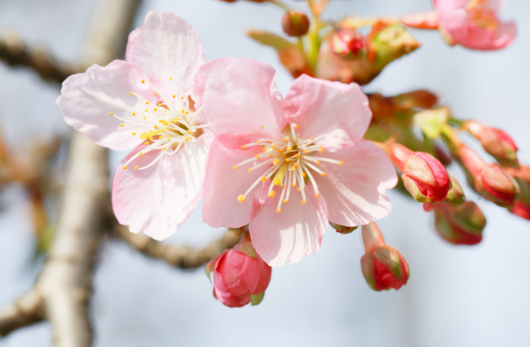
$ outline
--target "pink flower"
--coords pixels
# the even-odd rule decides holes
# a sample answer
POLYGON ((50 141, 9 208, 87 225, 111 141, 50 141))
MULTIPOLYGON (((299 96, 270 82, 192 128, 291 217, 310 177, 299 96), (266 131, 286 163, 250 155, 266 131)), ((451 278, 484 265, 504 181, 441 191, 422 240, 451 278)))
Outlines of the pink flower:
POLYGON ((516 27, 514 22, 501 22, 497 15, 497 13, 503 1, 501 0, 435 0, 435 5, 438 12, 442 31, 447 37, 448 41, 455 44, 457 43, 468 48, 478 50, 494 50, 503 48, 512 42, 516 33, 516 27))
POLYGON ((317 252, 329 221, 348 227, 362 225, 385 216, 390 212, 391 204, 384 192, 396 184, 397 178, 392 164, 383 151, 371 142, 363 140, 363 136, 370 123, 371 115, 367 98, 357 84, 348 85, 316 79, 303 75, 294 81, 285 99, 275 88, 275 70, 269 65, 249 59, 233 59, 225 58, 206 63, 197 74, 198 94, 202 95, 203 111, 215 138, 208 158, 204 189, 203 220, 213 227, 240 227, 249 223, 252 242, 258 254, 271 266, 279 267, 289 258, 291 263, 296 263, 306 256, 317 252))
POLYGON ((212 136, 208 133, 203 133, 204 124, 188 99, 192 86, 192 78, 204 61, 201 40, 186 21, 173 13, 163 13, 161 18, 154 12, 149 12, 142 25, 130 34, 126 52, 126 61, 116 60, 105 67, 94 65, 84 73, 71 76, 63 83, 62 94, 57 101, 66 122, 98 144, 116 150, 135 148, 121 163, 113 179, 112 196, 113 208, 119 223, 130 226, 131 233, 143 232, 156 239, 163 239, 174 233, 193 211, 201 196, 202 174, 212 136))
POLYGON ((252 301, 254 306, 260 302, 270 282, 272 269, 255 252, 250 241, 247 237, 233 249, 225 251, 219 256, 208 263, 206 267, 206 272, 209 278, 212 269, 214 273, 214 295, 223 305, 230 307, 243 307, 252 301))

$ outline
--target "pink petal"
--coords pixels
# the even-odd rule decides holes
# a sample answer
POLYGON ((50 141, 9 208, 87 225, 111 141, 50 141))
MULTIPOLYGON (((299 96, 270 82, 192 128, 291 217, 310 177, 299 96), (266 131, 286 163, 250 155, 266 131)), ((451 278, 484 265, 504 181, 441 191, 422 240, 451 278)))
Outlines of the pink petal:
POLYGON ((294 81, 284 101, 284 115, 289 123, 295 123, 299 126, 298 131, 304 138, 314 137, 331 132, 338 129, 342 130, 349 138, 354 143, 361 140, 369 125, 372 115, 368 103, 368 99, 359 86, 353 83, 348 85, 338 82, 331 82, 302 75, 294 81))
POLYGON ((127 149, 137 146, 141 140, 137 137, 132 136, 130 127, 119 127, 123 121, 110 115, 109 113, 128 119, 134 119, 132 112, 143 105, 138 98, 129 94, 134 91, 150 101, 155 101, 155 97, 148 84, 142 84, 140 80, 148 78, 141 70, 132 64, 121 60, 115 60, 105 67, 94 65, 88 68, 87 72, 73 75, 67 78, 63 83, 61 95, 56 101, 67 123, 76 130, 81 132, 93 141, 102 146, 117 150, 127 149))
POLYGON ((170 218, 172 223, 176 223, 179 226, 188 219, 190 215, 195 209, 201 197, 202 182, 208 152, 213 136, 210 132, 206 132, 198 138, 195 143, 188 143, 177 153, 166 157, 161 164, 154 182, 155 196, 155 204, 160 214, 165 218, 170 218))
POLYGON ((327 176, 314 175, 315 179, 321 195, 325 200, 328 207, 329 221, 346 226, 353 226, 364 225, 388 215, 391 210, 391 202, 385 195, 387 189, 393 188, 397 182, 397 176, 394 168, 384 151, 370 141, 362 141, 356 145, 334 153, 325 152, 322 157, 343 161, 343 165, 321 162, 319 168, 325 172, 327 176))
POLYGON ((276 198, 268 198, 260 211, 250 223, 249 228, 253 246, 264 261, 273 267, 281 267, 288 258, 290 264, 299 262, 303 256, 307 256, 315 253, 319 250, 322 237, 328 227, 327 208, 324 199, 315 197, 314 189, 310 186, 306 186, 307 203, 301 206, 302 196, 296 191, 292 192, 288 203, 282 205, 280 214, 276 212, 280 190, 276 187, 276 198))
POLYGON ((233 170, 233 166, 256 155, 254 151, 246 150, 230 150, 223 146, 218 139, 214 139, 208 156, 203 189, 204 202, 203 209, 203 221, 213 227, 226 227, 237 228, 248 224, 252 217, 260 210, 260 201, 263 197, 264 193, 263 183, 259 183, 257 187, 246 197, 246 201, 238 202, 238 196, 245 193, 260 176, 267 170, 266 165, 249 173, 248 171, 249 165, 233 170))
POLYGON ((241 145, 249 143, 261 138, 278 138, 278 131, 282 131, 286 123, 281 111, 282 98, 275 85, 275 70, 269 65, 247 58, 221 58, 206 63, 202 66, 197 75, 193 95, 198 101, 197 107, 203 107, 203 111, 211 130, 219 141, 225 146, 232 149, 238 149, 241 145))
POLYGON ((160 240, 167 237, 176 231, 177 226, 161 216, 156 209, 154 201, 154 192, 153 187, 160 162, 144 170, 133 170, 134 165, 142 167, 152 162, 160 152, 159 150, 149 152, 131 162, 127 170, 122 168, 126 161, 146 146, 140 145, 125 158, 120 163, 114 175, 112 187, 112 203, 114 212, 120 224, 125 225, 129 225, 131 232, 136 233, 143 232, 155 239, 160 240))
POLYGON ((247 286, 252 294, 256 295, 264 292, 267 288, 270 281, 272 269, 260 258, 256 259, 246 256, 235 257, 231 257, 230 260, 234 267, 237 268, 239 277, 247 286))
POLYGON ((175 14, 167 12, 162 14, 162 19, 155 11, 149 11, 141 27, 134 30, 129 36, 126 52, 126 60, 135 64, 148 74, 150 81, 168 94, 175 93, 189 94, 193 77, 204 61, 202 44, 199 37, 190 25, 183 19, 175 14), (168 80, 171 76, 172 81, 168 80))

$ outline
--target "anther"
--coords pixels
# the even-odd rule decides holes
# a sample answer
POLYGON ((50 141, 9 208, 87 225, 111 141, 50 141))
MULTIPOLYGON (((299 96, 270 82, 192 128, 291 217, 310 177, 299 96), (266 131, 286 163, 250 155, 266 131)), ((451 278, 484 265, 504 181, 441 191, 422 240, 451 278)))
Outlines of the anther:
POLYGON ((166 147, 163 147, 162 150, 165 151, 166 149, 166 147))
POLYGON ((143 144, 148 145, 149 145, 149 142, 146 142, 143 144))
POLYGON ((237 165, 234 165, 232 169, 235 170, 237 169, 237 165))
POLYGON ((132 112, 132 115, 135 116, 135 112, 132 112))
POLYGON ((175 95, 172 95, 173 98, 175 98, 175 95))
POLYGON ((149 102, 147 101, 144 103, 149 104, 149 102))
POLYGON ((138 155, 141 156, 144 154, 141 152, 139 152, 138 155))
POLYGON ((141 82, 144 83, 145 83, 145 80, 143 78, 141 82))
POLYGON ((136 166, 135 165, 134 170, 137 170, 138 168, 138 166, 136 166))
POLYGON ((343 161, 339 161, 339 165, 343 165, 345 163, 343 161))
POLYGON ((323 172, 322 171, 321 176, 326 176, 326 174, 327 173, 323 172))
POLYGON ((281 212, 281 209, 277 209, 276 212, 279 213, 281 212))
POLYGON ((121 125, 120 123, 120 127, 124 127, 124 126, 123 122, 121 125))
POLYGON ((320 194, 318 193, 314 196, 317 198, 321 197, 320 196, 320 194))
POLYGON ((267 181, 267 178, 266 177, 262 177, 261 180, 263 182, 267 181))
POLYGON ((321 163, 318 159, 316 162, 317 165, 320 165, 321 163))
POLYGON ((122 168, 126 170, 128 168, 126 166, 122 166, 124 167, 122 168))
POLYGON ((247 147, 245 145, 241 145, 241 148, 244 149, 247 147))
POLYGON ((133 94, 133 92, 130 92, 130 96, 134 95, 133 94))
POLYGON ((153 111, 157 111, 157 110, 156 106, 153 110, 153 111))
POLYGON ((252 169, 250 168, 249 167, 248 172, 251 173, 252 169))
POLYGON ((154 95, 157 95, 157 92, 154 92, 154 95))
POLYGON ((260 128, 263 129, 264 128, 263 125, 260 125, 260 128))
POLYGON ((240 202, 244 202, 246 199, 243 195, 239 195, 238 197, 238 201, 240 202))
POLYGON ((169 77, 170 82, 172 79, 172 77, 169 77))
POLYGON ((110 116, 114 116, 113 115, 112 111, 111 113, 109 113, 110 116))
POLYGON ((306 203, 306 202, 304 199, 301 203, 301 205, 305 205, 306 203))
POLYGON ((269 197, 272 198, 274 197, 276 193, 274 192, 276 191, 270 191, 268 194, 269 197))
POLYGON ((301 189, 299 186, 297 189, 300 193, 301 189))
POLYGON ((136 135, 136 133, 134 132, 132 132, 132 135, 136 135))
POLYGON ((288 202, 287 198, 286 200, 285 198, 283 201, 284 204, 287 204, 288 202))

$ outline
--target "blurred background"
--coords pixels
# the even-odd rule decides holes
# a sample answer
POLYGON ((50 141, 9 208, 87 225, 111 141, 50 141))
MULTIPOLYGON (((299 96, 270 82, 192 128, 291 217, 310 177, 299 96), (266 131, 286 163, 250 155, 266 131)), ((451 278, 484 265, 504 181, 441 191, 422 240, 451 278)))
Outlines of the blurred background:
MULTIPOLYGON (((395 347, 526 346, 530 346, 530 300, 527 293, 530 282, 530 259, 527 255, 530 242, 530 223, 486 201, 464 186, 466 195, 478 203, 488 219, 483 242, 476 246, 453 246, 440 239, 432 229, 432 214, 424 213, 420 204, 390 191, 394 212, 379 223, 389 244, 399 249, 409 263, 411 274, 408 284, 399 291, 374 292, 365 284, 359 263, 363 252, 359 232, 343 236, 330 229, 324 237, 321 250, 297 264, 273 270, 272 281, 260 306, 229 310, 213 298, 211 285, 202 270, 182 271, 143 256, 119 240, 107 239, 98 255, 91 317, 95 331, 95 346, 248 346, 388 346, 395 347)), ((519 160, 530 164, 530 113, 528 103, 530 92, 530 1, 514 0, 506 4, 500 16, 517 21, 518 31, 516 41, 507 49, 488 53, 448 47, 434 31, 409 30, 423 46, 415 52, 392 63, 364 91, 390 95, 421 89, 431 90, 460 117, 475 119, 508 132, 519 146, 519 160)), ((231 4, 213 0, 143 0, 132 27, 138 27, 149 10, 174 12, 186 19, 198 33, 203 42, 206 60, 222 57, 251 57, 276 67, 278 89, 285 94, 293 80, 283 68, 272 49, 257 44, 243 35, 246 29, 255 28, 281 33, 280 23, 283 11, 269 4, 257 4, 241 1, 231 4)), ((71 130, 64 122, 55 101, 60 91, 58 84, 45 82, 30 69, 8 67, 0 63, 0 129, 8 151, 15 156, 37 143, 68 135, 71 130)), ((60 61, 74 61, 80 57, 92 16, 102 7, 99 0, 0 0, 0 33, 15 31, 29 44, 46 46, 60 61)), ((29 216, 33 200, 21 186, 14 184, 4 189, 0 199, 0 306, 10 302, 32 287, 43 260, 35 256, 38 246, 33 223, 29 216)), ((332 0, 324 18, 338 19, 347 14, 365 16, 430 11, 432 7, 430 0, 332 0)), ((179 232, 166 242, 199 247, 219 237, 225 231, 213 229, 202 223, 199 208, 179 232)), ((51 346, 51 331, 47 322, 17 331, 0 340, 0 347, 51 346)), ((110 165, 112 171, 127 152, 111 152, 110 165)), ((448 168, 463 183, 463 174, 455 164, 448 168)), ((303 3, 291 1, 291 5, 303 8, 303 3)))

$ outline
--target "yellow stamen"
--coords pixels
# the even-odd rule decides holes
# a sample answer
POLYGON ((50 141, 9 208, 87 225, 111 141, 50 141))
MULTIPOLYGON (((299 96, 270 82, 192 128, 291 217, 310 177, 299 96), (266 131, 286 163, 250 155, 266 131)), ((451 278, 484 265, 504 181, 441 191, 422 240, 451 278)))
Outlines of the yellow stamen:
POLYGON ((135 116, 135 112, 132 112, 132 115, 135 116))
POLYGON ((306 202, 304 199, 301 203, 301 205, 305 205, 306 203, 306 202))
POLYGON ((267 181, 267 178, 266 177, 262 177, 261 180, 263 182, 267 181))
POLYGON ((233 170, 236 170, 237 168, 237 166, 235 164, 233 167, 233 170))
POLYGON ((141 156, 144 154, 141 152, 139 152, 138 155, 141 156))
POLYGON ((240 202, 244 202, 246 199, 243 195, 239 195, 238 197, 238 201, 240 202))
POLYGON ((343 161, 339 161, 339 165, 343 165, 345 163, 343 161))
POLYGON ((279 213, 281 212, 281 209, 277 209, 276 212, 279 213))
POLYGON ((285 198, 283 201, 284 204, 287 204, 288 202, 287 198, 286 200, 285 198))
POLYGON ((135 165, 134 170, 137 170, 138 168, 138 166, 136 166, 135 165))
POLYGON ((126 166, 122 166, 124 167, 122 168, 126 170, 128 168, 126 166))
POLYGON ((113 115, 112 111, 111 113, 109 113, 110 116, 114 116, 113 115))
POLYGON ((322 171, 321 176, 326 176, 326 174, 327 173, 323 172, 322 171))
POLYGON ((272 198, 275 196, 275 191, 270 191, 268 194, 269 197, 272 198))
POLYGON ((124 127, 124 126, 123 122, 121 125, 120 123, 120 127, 124 127))

